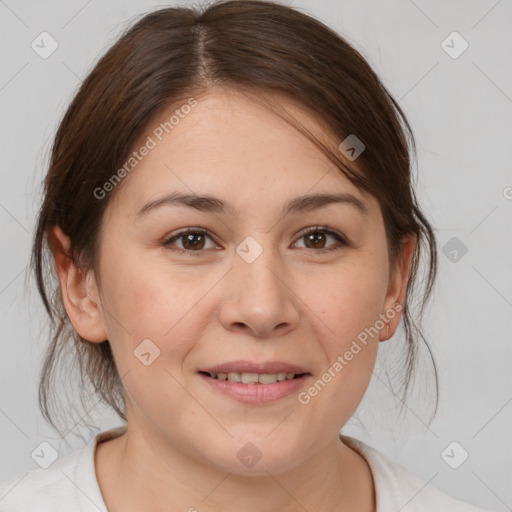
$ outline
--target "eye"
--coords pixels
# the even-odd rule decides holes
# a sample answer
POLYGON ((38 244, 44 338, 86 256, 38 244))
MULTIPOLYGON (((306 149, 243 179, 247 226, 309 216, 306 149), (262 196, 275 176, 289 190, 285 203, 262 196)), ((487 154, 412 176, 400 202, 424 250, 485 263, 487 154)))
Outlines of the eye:
POLYGON ((307 249, 312 249, 318 252, 332 251, 340 248, 340 247, 349 245, 346 239, 339 233, 333 230, 319 226, 315 226, 302 233, 299 239, 306 239, 306 243, 312 244, 312 247, 304 247, 307 249), (334 238, 339 243, 326 247, 322 247, 326 240, 326 236, 334 238))
MULTIPOLYGON (((180 253, 187 253, 194 256, 198 253, 204 252, 203 249, 207 249, 205 240, 208 238, 213 241, 212 237, 206 229, 202 228, 186 228, 174 234, 162 242, 162 245, 180 253), (175 246, 177 241, 181 241, 183 246, 175 246)), ((299 239, 306 239, 306 244, 313 244, 304 248, 319 252, 324 252, 338 249, 349 244, 345 238, 336 231, 319 226, 315 226, 303 232, 299 239), (326 242, 326 237, 334 238, 338 242, 328 247, 322 247, 326 242)), ((215 247, 215 244, 210 248, 215 247)))
POLYGON ((175 241, 182 240, 183 244, 183 247, 177 247, 175 250, 182 253, 187 252, 192 255, 195 252, 202 252, 201 250, 205 248, 205 239, 208 238, 212 241, 212 237, 208 234, 208 230, 201 228, 187 228, 166 239, 163 243, 164 246, 168 246, 173 245, 175 241))

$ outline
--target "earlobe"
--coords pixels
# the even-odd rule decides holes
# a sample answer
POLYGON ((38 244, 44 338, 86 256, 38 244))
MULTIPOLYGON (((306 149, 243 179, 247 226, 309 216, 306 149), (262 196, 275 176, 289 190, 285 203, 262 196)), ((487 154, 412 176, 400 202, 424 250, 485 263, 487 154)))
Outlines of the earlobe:
POLYGON ((48 234, 48 244, 53 255, 58 276, 63 303, 71 323, 78 334, 83 338, 92 342, 102 342, 108 339, 103 322, 100 309, 101 305, 96 281, 93 270, 84 271, 78 268, 70 256, 70 239, 59 226, 54 226, 48 234))
POLYGON ((386 319, 385 321, 386 325, 382 331, 379 341, 385 341, 389 339, 394 335, 399 323, 407 289, 412 258, 416 245, 416 235, 407 235, 402 242, 401 252, 397 259, 395 267, 390 278, 387 292, 384 304, 384 309, 383 314, 386 319))

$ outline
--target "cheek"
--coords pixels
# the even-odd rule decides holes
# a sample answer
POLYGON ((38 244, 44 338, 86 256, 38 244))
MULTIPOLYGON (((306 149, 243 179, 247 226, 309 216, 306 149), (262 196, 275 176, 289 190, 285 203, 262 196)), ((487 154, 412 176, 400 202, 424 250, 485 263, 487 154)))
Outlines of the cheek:
POLYGON ((380 314, 385 294, 387 282, 384 278, 386 270, 385 264, 371 253, 360 253, 351 261, 344 261, 336 271, 332 269, 324 275, 317 273, 308 285, 303 287, 300 293, 308 307, 304 309, 309 312, 309 321, 314 324, 317 337, 325 355, 324 366, 315 386, 307 390, 308 394, 304 399, 311 399, 313 407, 324 410, 320 416, 326 415, 334 421, 344 421, 355 411, 370 382, 378 348, 378 329, 374 328, 380 314))
MULTIPOLYGON (((194 276, 194 269, 178 269, 162 262, 153 263, 147 258, 143 261, 136 257, 124 258, 113 264, 115 258, 110 259, 111 264, 104 266, 104 291, 108 332, 121 374, 139 363, 134 357, 134 352, 144 340, 149 339, 158 348, 153 350, 159 355, 151 365, 157 367, 166 361, 169 371, 179 365, 198 339, 208 320, 208 315, 202 314, 203 300, 217 280, 219 276, 207 276, 198 272, 194 276)), ((145 342, 151 348, 152 344, 145 342)))
POLYGON ((103 270, 105 285, 105 294, 109 308, 126 330, 147 337, 154 336, 158 338, 162 337, 165 332, 170 330, 180 317, 184 315, 191 306, 191 302, 198 291, 197 284, 184 282, 183 275, 178 269, 173 269, 170 264, 155 263, 152 258, 132 250, 122 251, 113 247, 104 253, 109 255, 104 261, 103 270))
POLYGON ((385 291, 385 284, 382 280, 378 268, 367 265, 354 265, 349 268, 345 267, 337 274, 330 276, 324 287, 324 292, 318 289, 305 300, 312 312, 309 316, 309 321, 314 323, 318 341, 322 346, 324 364, 320 373, 301 397, 301 403, 307 403, 306 410, 314 411, 314 415, 321 419, 316 427, 320 430, 323 424, 343 425, 355 411, 365 393, 371 379, 378 348, 378 329, 373 328, 380 315, 385 291))
POLYGON ((369 253, 359 253, 350 261, 343 262, 336 268, 331 268, 323 274, 318 273, 313 276, 310 282, 306 284, 299 293, 308 307, 312 312, 312 320, 325 334, 326 349, 331 356, 341 350, 367 328, 374 325, 381 312, 385 295, 387 282, 384 278, 385 269, 381 262, 369 253))
POLYGON ((125 260, 109 272, 105 269, 105 286, 108 290, 106 301, 109 312, 109 335, 117 369, 122 379, 127 399, 142 411, 162 414, 162 404, 168 404, 170 415, 177 408, 184 413, 193 408, 188 394, 183 388, 182 363, 200 335, 204 318, 196 313, 200 299, 212 285, 202 280, 190 286, 176 272, 163 278, 164 268, 159 270, 149 265, 139 266, 125 260))

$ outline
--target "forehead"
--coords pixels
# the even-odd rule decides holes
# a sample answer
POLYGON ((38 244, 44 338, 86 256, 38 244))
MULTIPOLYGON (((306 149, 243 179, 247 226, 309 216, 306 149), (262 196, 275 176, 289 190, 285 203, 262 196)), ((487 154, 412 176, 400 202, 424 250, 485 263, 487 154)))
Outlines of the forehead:
MULTIPOLYGON (((151 147, 123 180, 123 190, 116 199, 129 206, 131 211, 151 199, 156 199, 164 193, 178 190, 189 194, 204 193, 215 196, 229 197, 242 208, 254 203, 261 208, 262 201, 283 202, 289 198, 314 192, 346 192, 367 202, 367 197, 351 182, 315 144, 291 124, 272 111, 270 106, 259 102, 257 98, 233 91, 216 90, 196 100, 194 108, 181 109, 176 104, 156 115, 134 145, 133 151, 140 153, 144 146, 151 147)), ((297 106, 276 97, 282 106, 300 123, 324 143, 335 144, 332 137, 320 123, 297 106)))

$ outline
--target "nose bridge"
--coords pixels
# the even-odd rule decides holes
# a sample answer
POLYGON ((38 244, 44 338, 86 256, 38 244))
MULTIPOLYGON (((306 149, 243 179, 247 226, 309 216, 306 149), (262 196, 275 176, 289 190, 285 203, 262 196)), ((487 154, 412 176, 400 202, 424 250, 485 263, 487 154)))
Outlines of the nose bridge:
POLYGON ((222 318, 226 328, 230 328, 234 325, 244 325, 253 331, 256 336, 268 336, 275 327, 285 325, 289 327, 296 324, 299 318, 293 294, 286 285, 286 271, 277 253, 272 246, 271 236, 262 236, 257 241, 256 237, 248 236, 236 247, 236 253, 234 257, 233 270, 229 274, 230 283, 224 303, 222 318))
POLYGON ((271 300, 273 295, 281 295, 283 285, 282 281, 284 277, 279 277, 280 268, 282 268, 279 258, 276 258, 276 252, 273 247, 270 235, 266 236, 258 236, 259 241, 252 236, 248 236, 236 247, 235 267, 235 271, 241 283, 246 283, 252 295, 255 296, 263 292, 268 295, 267 299, 271 300))

